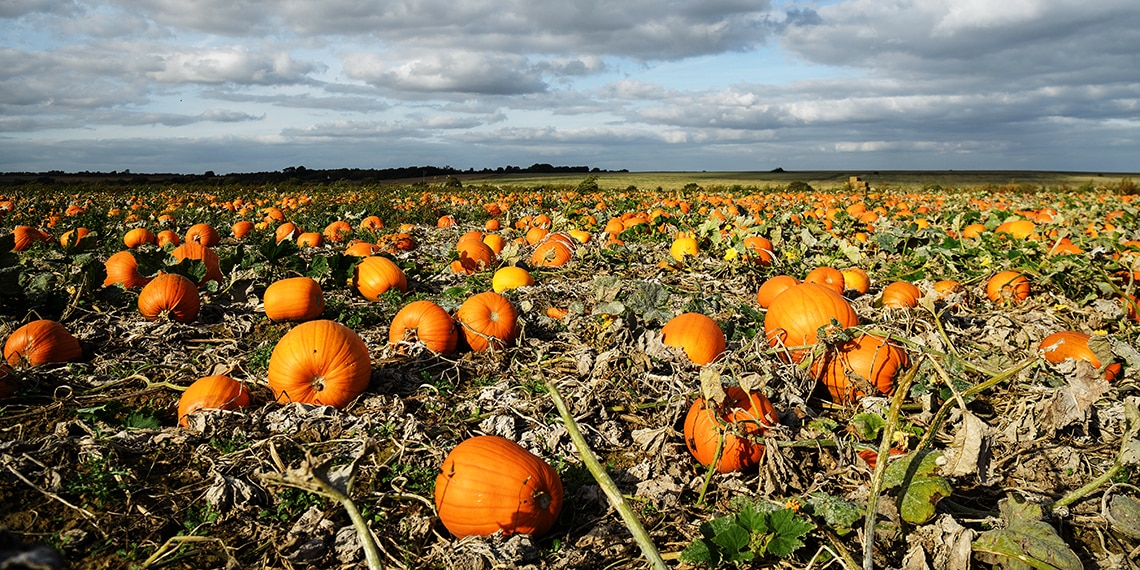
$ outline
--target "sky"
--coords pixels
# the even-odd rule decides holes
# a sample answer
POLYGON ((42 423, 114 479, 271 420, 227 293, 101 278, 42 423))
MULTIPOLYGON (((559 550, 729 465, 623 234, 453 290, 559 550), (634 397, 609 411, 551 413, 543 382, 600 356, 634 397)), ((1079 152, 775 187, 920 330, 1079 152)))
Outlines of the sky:
POLYGON ((1135 0, 242 0, 0 0, 0 171, 259 172, 288 168, 385 168, 428 165, 478 169, 543 163, 638 171, 895 170, 987 169, 1140 172, 1140 3, 1135 0))

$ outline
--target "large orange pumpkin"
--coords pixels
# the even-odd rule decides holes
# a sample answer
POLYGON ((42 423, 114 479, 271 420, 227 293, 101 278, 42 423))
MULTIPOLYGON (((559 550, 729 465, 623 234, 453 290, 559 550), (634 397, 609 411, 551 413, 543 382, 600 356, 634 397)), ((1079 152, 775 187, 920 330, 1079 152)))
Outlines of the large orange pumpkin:
POLYGON ((450 354, 455 351, 458 340, 459 333, 455 320, 441 307, 432 301, 420 300, 411 303, 399 310, 393 319, 389 331, 389 343, 394 344, 408 340, 422 342, 428 349, 441 354, 450 354))
POLYGON ((893 391, 895 378, 900 370, 908 364, 906 352, 886 339, 875 335, 864 334, 826 353, 821 360, 813 363, 812 370, 814 376, 826 386, 834 402, 845 404, 857 401, 872 391, 878 394, 889 394, 893 391))
POLYGON ((494 349, 501 349, 513 344, 519 332, 517 310, 507 298, 497 292, 483 292, 468 298, 457 310, 455 316, 462 328, 463 337, 471 349, 478 352, 494 349))
POLYGON ((545 241, 537 246, 533 252, 531 258, 531 265, 538 267, 560 267, 566 264, 573 258, 573 249, 567 245, 564 241, 551 239, 545 241))
POLYGON ((728 398, 720 409, 700 397, 693 403, 686 416, 683 431, 687 447, 697 461, 707 467, 713 463, 723 433, 724 442, 721 458, 714 469, 722 473, 744 470, 759 464, 764 455, 765 447, 753 439, 763 437, 768 428, 779 424, 778 415, 771 403, 763 394, 756 392, 749 394, 738 386, 730 386, 726 391, 728 398))
POLYGON ((1007 300, 1014 302, 1023 300, 1028 297, 1030 289, 1030 283, 1027 277, 1016 271, 1003 271, 996 274, 989 279, 986 286, 986 294, 991 301, 996 302, 1007 300))
POLYGON ((187 242, 173 249, 171 253, 175 260, 180 262, 184 259, 200 260, 206 265, 206 274, 198 284, 198 287, 204 287, 209 281, 214 281, 221 285, 223 284, 225 279, 220 269, 220 261, 218 255, 209 247, 193 242, 187 242))
POLYGON ((352 227, 345 221, 341 220, 337 220, 330 223, 323 231, 324 238, 331 243, 338 243, 344 241, 352 231, 352 227))
POLYGON ((242 383, 228 376, 222 375, 216 375, 199 378, 191 384, 183 393, 179 401, 178 410, 178 422, 184 427, 188 426, 188 416, 204 409, 212 409, 233 410, 250 405, 250 396, 249 392, 242 383))
POLYGON ((802 283, 786 290, 775 297, 772 301, 765 319, 765 333, 771 346, 792 348, 788 353, 781 353, 781 357, 789 356, 793 362, 800 362, 806 357, 811 347, 817 343, 819 329, 848 328, 859 324, 858 317, 846 299, 828 287, 813 283, 802 283))
POLYGON ((245 220, 240 220, 231 225, 231 231, 234 238, 240 240, 245 238, 254 230, 255 226, 251 221, 245 220))
POLYGON ((757 293, 757 301, 760 306, 765 309, 769 308, 772 301, 775 297, 787 289, 801 283, 794 277, 787 275, 777 275, 768 279, 762 284, 757 293))
MULTIPOLYGON (((1090 335, 1075 331, 1065 331, 1054 332, 1040 342, 1040 350, 1047 361, 1056 364, 1060 363, 1067 359, 1083 360, 1088 362, 1098 369, 1101 367, 1101 362, 1094 352, 1088 346, 1090 335)), ((1106 380, 1110 382, 1116 379, 1122 373, 1122 365, 1118 362, 1112 362, 1104 368, 1106 380)))
POLYGON ((402 269, 388 258, 381 256, 370 256, 362 259, 355 269, 353 281, 353 285, 363 297, 371 301, 378 301, 380 296, 390 289, 396 289, 402 292, 406 292, 407 288, 406 276, 402 269))
POLYGON ((42 241, 49 241, 51 238, 43 231, 27 226, 18 226, 13 229, 14 242, 13 251, 19 252, 27 249, 32 246, 35 242, 42 241))
POLYGON ((184 323, 189 323, 196 319, 200 310, 200 299, 198 289, 189 278, 178 274, 167 273, 159 275, 150 281, 141 291, 138 298, 138 307, 141 314, 148 320, 152 321, 162 318, 167 318, 184 323))
POLYGON ((681 348, 692 362, 699 365, 705 365, 717 358, 726 348, 726 339, 719 325, 712 319, 705 315, 698 313, 684 313, 671 319, 662 329, 662 342, 667 345, 681 348))
POLYGON ((495 255, 492 249, 480 239, 467 239, 458 241, 456 246, 458 258, 451 266, 454 272, 471 274, 488 269, 494 264, 495 255))
POLYGON ((79 361, 82 357, 82 349, 77 339, 61 324, 52 320, 42 319, 27 323, 12 333, 5 343, 3 355, 8 364, 12 366, 37 366, 41 364, 79 361))
POLYGON ((363 392, 369 384, 371 373, 371 361, 366 344, 355 332, 344 325, 331 320, 314 320, 297 325, 279 340, 271 354, 267 376, 269 386, 278 402, 296 402, 344 407, 363 392))
POLYGON ((300 276, 276 281, 268 286, 263 296, 263 305, 267 318, 273 321, 306 321, 318 318, 323 312, 325 303, 322 289, 317 281, 307 276, 300 276))
POLYGON ((557 520, 563 500, 563 487, 557 472, 546 462, 510 440, 495 435, 483 435, 464 440, 448 454, 437 477, 434 494, 436 507, 441 521, 454 537, 485 536, 501 531, 505 534, 529 534, 539 536, 545 534, 557 520))
POLYGON ((152 280, 142 275, 138 269, 137 261, 131 252, 124 250, 114 254, 105 261, 105 270, 106 276, 103 286, 105 287, 116 284, 122 284, 124 288, 130 289, 144 286, 152 280))

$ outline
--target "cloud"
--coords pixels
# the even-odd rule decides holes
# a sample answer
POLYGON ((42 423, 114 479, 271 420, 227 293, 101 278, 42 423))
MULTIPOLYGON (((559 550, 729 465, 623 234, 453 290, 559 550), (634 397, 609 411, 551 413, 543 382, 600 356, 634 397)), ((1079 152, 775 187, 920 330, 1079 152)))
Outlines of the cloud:
POLYGON ((165 53, 157 56, 161 68, 147 74, 161 83, 235 83, 257 85, 287 84, 304 81, 309 73, 325 70, 322 64, 298 61, 287 53, 282 51, 264 53, 252 52, 241 45, 226 48, 165 53))
POLYGON ((346 56, 343 65, 348 76, 388 90, 411 92, 459 93, 493 95, 513 95, 540 92, 546 89, 541 73, 522 56, 458 51, 440 51, 427 53, 404 62, 393 64, 377 54, 353 54, 346 56))

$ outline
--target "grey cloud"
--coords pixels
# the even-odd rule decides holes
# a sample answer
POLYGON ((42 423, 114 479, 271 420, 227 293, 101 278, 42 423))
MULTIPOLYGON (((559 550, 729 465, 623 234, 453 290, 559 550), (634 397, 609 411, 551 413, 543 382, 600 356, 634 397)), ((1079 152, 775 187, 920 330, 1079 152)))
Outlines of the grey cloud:
POLYGON ((80 11, 76 1, 44 0, 6 0, 0 4, 0 18, 16 18, 32 14, 71 14, 80 11))
POLYGON ((347 74, 351 77, 385 89, 409 92, 446 92, 497 95, 513 95, 543 91, 547 88, 539 72, 528 66, 526 58, 522 56, 489 54, 474 52, 452 52, 441 51, 427 53, 401 63, 386 61, 382 56, 375 54, 354 54, 346 57, 343 66, 347 74))
POLYGON ((253 52, 242 46, 201 50, 167 52, 157 56, 161 64, 160 69, 150 72, 149 76, 162 83, 203 83, 207 84, 230 83, 265 85, 303 82, 310 73, 324 70, 323 64, 296 60, 286 52, 253 52))

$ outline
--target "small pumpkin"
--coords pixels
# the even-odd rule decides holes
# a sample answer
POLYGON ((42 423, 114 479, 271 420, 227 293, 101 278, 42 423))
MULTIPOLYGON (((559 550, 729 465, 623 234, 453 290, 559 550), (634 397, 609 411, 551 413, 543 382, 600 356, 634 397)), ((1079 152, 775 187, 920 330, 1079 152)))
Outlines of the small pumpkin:
POLYGON ((336 220, 327 225, 323 231, 324 238, 331 243, 339 243, 345 240, 352 232, 352 227, 346 221, 340 220, 336 220))
POLYGON ((276 227, 274 232, 276 242, 279 242, 287 240, 293 240, 298 236, 304 232, 304 230, 292 222, 286 222, 276 227))
MULTIPOLYGON (((1097 369, 1101 368, 1101 363, 1098 357, 1090 348, 1088 344, 1091 336, 1082 332, 1065 330, 1056 332, 1047 336, 1040 344, 1040 349, 1045 359, 1051 363, 1058 364, 1068 359, 1082 360, 1088 362, 1097 369)), ((1118 362, 1113 362, 1104 367, 1105 379, 1110 382, 1119 377, 1122 371, 1122 364, 1118 362)))
POLYGON ((457 224, 455 217, 450 214, 446 215, 440 216, 437 220, 437 228, 443 229, 444 228, 449 228, 457 224))
POLYGON ((479 239, 459 240, 456 246, 458 258, 452 265, 453 272, 471 274, 488 269, 495 263, 495 255, 490 247, 479 239))
POLYGON ((741 241, 746 253, 745 258, 755 261, 758 265, 767 266, 772 262, 774 255, 774 246, 768 238, 760 236, 751 236, 741 241))
POLYGON ((683 433, 687 448, 700 464, 707 467, 712 465, 723 433, 724 441, 721 457, 715 468, 720 473, 743 471, 760 463, 765 451, 764 445, 754 440, 764 436, 768 428, 779 424, 778 414, 766 396, 758 392, 747 393, 737 385, 726 388, 727 399, 721 406, 708 402, 702 397, 694 401, 685 418, 683 433))
POLYGON ((834 402, 845 404, 856 402, 869 393, 890 394, 894 388, 894 380, 901 369, 907 366, 909 360, 905 351, 885 338, 868 334, 864 334, 826 353, 823 358, 813 363, 812 374, 826 387, 834 402))
POLYGON ((907 308, 917 306, 918 302, 922 295, 920 290, 914 285, 905 281, 895 281, 885 287, 882 292, 880 302, 883 308, 907 308))
POLYGON ((501 531, 505 534, 528 534, 538 536, 545 534, 557 521, 563 501, 563 487, 557 472, 545 461, 510 440, 495 435, 484 435, 467 439, 455 447, 446 457, 436 480, 434 495, 436 508, 441 521, 451 534, 458 538, 469 536, 487 536, 501 531))
POLYGON ((105 263, 105 270, 106 276, 103 286, 105 287, 120 283, 125 288, 129 289, 146 286, 152 279, 144 276, 139 271, 137 261, 131 251, 120 251, 109 257, 105 263))
POLYGON ((323 313, 325 304, 322 288, 316 280, 306 276, 301 276, 276 281, 268 286, 263 296, 263 305, 267 318, 275 322, 286 321, 306 321, 318 318, 323 313))
POLYGON ((773 299, 764 322, 765 332, 770 344, 775 347, 789 347, 789 351, 781 353, 781 357, 798 363, 804 359, 810 351, 810 347, 818 343, 818 331, 822 328, 828 330, 836 326, 834 320, 839 328, 849 328, 859 324, 858 316, 846 299, 832 289, 815 283, 803 283, 787 289, 773 299))
POLYGON ((144 245, 156 243, 157 238, 149 229, 139 227, 129 230, 124 236, 123 241, 126 247, 133 249, 144 245))
POLYGON ((395 314, 389 329, 389 344, 410 341, 421 342, 431 351, 442 354, 450 354, 455 351, 459 336, 459 331, 455 321, 450 314, 436 303, 426 300, 419 300, 406 305, 395 314))
POLYGON ((199 378, 191 384, 181 395, 177 411, 179 424, 184 427, 189 427, 188 416, 202 410, 218 409, 225 410, 234 410, 249 406, 251 402, 249 392, 242 383, 228 376, 222 375, 216 375, 199 378))
POLYGON ((70 230, 61 235, 60 239, 60 243, 63 248, 76 247, 89 236, 91 232, 86 228, 81 227, 73 230, 70 230))
POLYGON ((938 300, 942 301, 955 294, 966 292, 965 286, 957 280, 946 279, 937 281, 933 284, 933 288, 937 296, 938 300))
POLYGON ((220 242, 220 234, 211 224, 199 223, 191 226, 187 231, 185 238, 185 243, 197 243, 203 246, 210 247, 217 246, 220 242))
POLYGON ((564 242, 559 240, 547 240, 536 247, 531 256, 531 265, 538 267, 559 267, 563 266, 573 258, 573 249, 564 242))
POLYGON ((344 254, 347 255, 357 257, 368 257, 380 252, 381 248, 377 245, 362 241, 358 241, 351 244, 345 249, 344 254))
POLYGON ((314 320, 297 325, 278 341, 271 354, 267 376, 269 386, 278 402, 295 402, 343 407, 347 405, 367 388, 371 374, 371 361, 367 347, 357 333, 338 322, 327 320, 314 320))
POLYGON ((519 332, 518 313, 512 303, 504 296, 495 292, 483 292, 468 298, 456 311, 455 318, 461 326, 464 339, 472 350, 480 352, 512 346, 519 332))
POLYGON ((535 283, 533 276, 525 269, 517 266, 506 266, 497 270, 492 277, 492 290, 497 293, 500 293, 520 287, 529 286, 533 286, 535 283))
POLYGON ((296 242, 299 247, 321 247, 324 243, 324 238, 322 234, 318 232, 304 232, 297 236, 296 242))
POLYGON ((726 345, 726 339, 720 326, 711 318, 703 314, 690 312, 681 314, 671 319, 662 329, 662 341, 665 345, 681 348, 692 362, 702 366, 711 362, 724 352, 726 345))
POLYGON ((240 240, 248 236, 254 230, 255 226, 252 221, 244 220, 240 220, 231 225, 231 231, 234 238, 240 240))
POLYGON ((760 306, 765 309, 769 308, 772 300, 779 294, 791 287, 800 284, 800 281, 794 277, 787 275, 777 275, 768 279, 762 284, 757 293, 757 301, 760 306))
POLYGON ((870 288, 870 279, 867 273, 862 269, 858 267, 852 267, 841 270, 844 278, 844 283, 845 291, 852 291, 857 295, 867 294, 870 288))
POLYGON ((407 281, 406 276, 402 269, 388 258, 381 256, 364 257, 356 267, 354 272, 353 285, 364 298, 374 302, 378 301, 380 296, 390 289, 395 289, 403 292, 407 292, 407 281))
POLYGON ((827 287, 841 295, 845 288, 845 283, 843 273, 835 268, 828 266, 820 266, 810 271, 803 280, 804 283, 816 283, 827 287))
POLYGON ((77 339, 59 322, 47 319, 40 319, 23 325, 11 334, 4 345, 4 359, 10 366, 36 366, 49 363, 74 362, 82 358, 82 349, 77 339))
POLYGON ((672 243, 670 249, 670 255, 676 262, 684 262, 686 258, 696 257, 699 252, 699 247, 696 239, 688 235, 684 235, 676 238, 672 243))
POLYGON ((1027 277, 1016 271, 1003 271, 996 274, 989 279, 986 286, 986 294, 991 301, 996 302, 1007 300, 1014 302, 1024 300, 1029 297, 1030 283, 1027 277))
POLYGON ((138 307, 141 314, 148 320, 153 321, 162 318, 168 318, 183 323, 189 323, 196 319, 200 310, 200 299, 198 289, 190 279, 180 274, 165 273, 157 276, 144 286, 138 297, 138 307))
POLYGON ((177 246, 181 245, 181 239, 173 230, 165 229, 167 230, 162 230, 156 234, 156 243, 158 247, 164 247, 168 244, 172 244, 173 246, 177 246))

